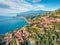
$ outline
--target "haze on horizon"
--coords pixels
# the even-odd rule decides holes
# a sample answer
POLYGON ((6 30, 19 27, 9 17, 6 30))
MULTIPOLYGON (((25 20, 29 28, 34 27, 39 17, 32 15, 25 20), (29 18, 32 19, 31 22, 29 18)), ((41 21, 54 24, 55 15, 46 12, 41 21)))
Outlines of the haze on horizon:
POLYGON ((14 16, 18 13, 29 11, 34 10, 32 11, 41 10, 52 11, 56 9, 60 8, 60 0, 0 0, 0 17, 1 15, 5 16, 8 15, 6 16, 14 15, 14 16))

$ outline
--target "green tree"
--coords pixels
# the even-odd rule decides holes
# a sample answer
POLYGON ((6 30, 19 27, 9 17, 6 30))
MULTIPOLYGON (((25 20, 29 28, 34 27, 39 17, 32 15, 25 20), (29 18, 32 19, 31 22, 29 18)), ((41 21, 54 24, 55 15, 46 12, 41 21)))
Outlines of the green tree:
POLYGON ((16 42, 15 38, 13 38, 10 43, 10 45, 16 45, 16 43, 15 40, 16 42))

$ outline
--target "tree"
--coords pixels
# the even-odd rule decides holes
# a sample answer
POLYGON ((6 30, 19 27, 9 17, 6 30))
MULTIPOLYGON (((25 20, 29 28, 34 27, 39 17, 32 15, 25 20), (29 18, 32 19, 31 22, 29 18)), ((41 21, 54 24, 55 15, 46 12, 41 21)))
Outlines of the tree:
POLYGON ((15 38, 13 38, 10 43, 10 45, 16 45, 16 43, 15 40, 16 42, 15 38))

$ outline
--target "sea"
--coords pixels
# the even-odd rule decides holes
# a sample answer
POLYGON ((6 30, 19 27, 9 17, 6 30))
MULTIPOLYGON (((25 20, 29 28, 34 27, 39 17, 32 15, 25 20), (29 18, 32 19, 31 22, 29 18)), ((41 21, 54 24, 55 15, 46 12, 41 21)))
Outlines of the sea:
POLYGON ((18 17, 6 16, 0 16, 0 34, 4 34, 11 31, 15 30, 15 29, 23 27, 24 25, 28 25, 28 23, 24 18, 18 17))

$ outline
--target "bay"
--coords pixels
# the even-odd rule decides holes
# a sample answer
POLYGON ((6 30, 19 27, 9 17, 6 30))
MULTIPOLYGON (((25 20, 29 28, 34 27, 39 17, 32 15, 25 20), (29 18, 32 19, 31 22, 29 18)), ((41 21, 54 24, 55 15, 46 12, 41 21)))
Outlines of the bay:
POLYGON ((18 28, 23 27, 23 26, 28 24, 27 20, 26 22, 24 18, 12 17, 4 16, 0 16, 0 34, 5 34, 7 32, 14 30, 18 28))

